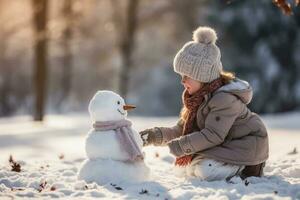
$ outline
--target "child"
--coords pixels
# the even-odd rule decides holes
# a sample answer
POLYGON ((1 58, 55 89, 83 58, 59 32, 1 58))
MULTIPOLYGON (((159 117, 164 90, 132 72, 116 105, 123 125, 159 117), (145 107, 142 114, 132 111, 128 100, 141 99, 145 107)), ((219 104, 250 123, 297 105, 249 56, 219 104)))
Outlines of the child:
POLYGON ((268 157, 268 134, 263 122, 257 114, 250 111, 247 107, 252 98, 252 89, 248 82, 236 78, 232 73, 223 71, 222 67, 220 50, 216 45, 217 36, 214 30, 208 27, 200 27, 193 32, 193 41, 187 42, 174 58, 174 71, 182 76, 182 83, 185 88, 182 97, 184 107, 181 112, 180 119, 175 127, 156 127, 139 132, 145 145, 166 145, 170 148, 170 153, 176 157, 175 165, 183 171, 186 176, 198 177, 202 180, 210 181, 215 180, 229 179, 237 174, 243 179, 250 176, 262 176, 264 164, 268 157))

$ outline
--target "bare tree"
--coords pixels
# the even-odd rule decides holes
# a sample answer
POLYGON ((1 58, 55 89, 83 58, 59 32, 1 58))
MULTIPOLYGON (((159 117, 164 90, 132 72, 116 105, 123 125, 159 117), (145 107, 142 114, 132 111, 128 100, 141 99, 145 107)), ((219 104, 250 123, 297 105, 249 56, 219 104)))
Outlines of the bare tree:
POLYGON ((63 9, 62 7, 62 12, 64 24, 64 28, 62 37, 62 44, 64 51, 63 63, 62 70, 62 74, 61 83, 62 91, 61 96, 58 103, 61 104, 63 100, 67 98, 70 92, 71 88, 72 68, 72 50, 71 45, 73 33, 72 34, 73 19, 72 0, 64 0, 63 9))
POLYGON ((35 121, 42 121, 43 119, 45 107, 46 94, 47 72, 47 24, 48 4, 48 0, 32 0, 33 14, 34 39, 35 39, 34 48, 35 57, 34 62, 34 79, 35 99, 35 103, 33 116, 35 121))
MULTIPOLYGON (((16 41, 20 32, 28 30, 28 25, 30 22, 28 16, 17 17, 14 10, 12 10, 14 3, 10 1, 6 0, 2 0, 0 3, 0 36, 1 40, 0 41, 0 116, 7 116, 11 115, 20 108, 22 103, 24 102, 29 91, 27 90, 28 86, 26 81, 21 81, 25 74, 19 68, 18 62, 22 62, 21 57, 26 56, 26 49, 21 47, 27 43, 26 41, 19 43, 21 42, 11 44, 13 43, 10 41, 16 41), (15 80, 19 80, 17 84, 15 80), (20 86, 19 82, 23 82, 20 86), (12 51, 9 49, 15 49, 12 51), (10 10, 10 12, 6 11, 10 10)), ((26 3, 20 2, 20 8, 22 9, 26 3)))
POLYGON ((1 65, 0 69, 1 75, 2 80, 0 84, 0 103, 1 101, 0 110, 0 115, 6 116, 11 114, 13 110, 12 106, 10 103, 9 98, 11 94, 12 90, 11 86, 12 84, 12 68, 9 64, 6 57, 5 56, 5 52, 7 48, 5 43, 4 41, 6 40, 1 40, 0 45, 0 57, 1 65))
POLYGON ((129 79, 129 75, 131 70, 132 64, 132 54, 134 47, 134 40, 135 34, 137 27, 137 11, 139 0, 128 0, 126 5, 124 16, 121 15, 120 10, 120 3, 116 0, 112 1, 113 16, 113 20, 118 34, 118 46, 121 56, 121 64, 119 84, 119 91, 122 96, 126 98, 128 91, 129 79))
MULTIPOLYGON (((12 70, 10 66, 8 66, 7 57, 6 59, 7 41, 9 37, 9 35, 7 34, 11 34, 11 32, 4 29, 4 26, 0 26, 0 34, 1 38, 0 43, 0 70, 1 74, 0 91, 0 104, 1 102, 0 109, 0 115, 6 116, 7 115, 11 114, 13 108, 11 106, 9 101, 9 97, 11 92, 12 70)), ((0 10, 4 9, 4 2, 0 1, 0 10)))

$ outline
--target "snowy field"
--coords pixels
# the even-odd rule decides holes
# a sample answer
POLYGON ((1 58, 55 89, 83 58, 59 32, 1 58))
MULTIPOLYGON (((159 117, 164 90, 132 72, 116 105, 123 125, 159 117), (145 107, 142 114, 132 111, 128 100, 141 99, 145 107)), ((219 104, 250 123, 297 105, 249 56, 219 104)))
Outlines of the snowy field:
MULTIPOLYGON (((86 199, 100 198, 109 199, 215 199, 300 199, 300 157, 298 151, 300 147, 300 113, 291 113, 275 116, 263 116, 269 130, 270 148, 270 156, 265 169, 265 178, 250 178, 243 182, 240 178, 234 178, 228 183, 224 181, 205 182, 193 179, 188 180, 176 177, 172 170, 174 157, 169 154, 167 148, 161 147, 148 147, 143 150, 146 155, 146 164, 151 168, 151 181, 139 183, 121 183, 117 185, 113 183, 100 186, 94 183, 88 184, 77 180, 77 173, 81 163, 85 158, 84 142, 85 136, 91 126, 88 115, 51 115, 47 116, 44 123, 31 122, 29 116, 0 119, 0 199, 10 199, 29 198, 44 199, 53 198, 86 199), (8 162, 11 154, 14 161, 8 162), (11 171, 13 165, 15 171, 11 171)), ((154 126, 171 126, 176 122, 176 118, 157 118, 129 117, 133 122, 134 126, 137 131, 154 126)))

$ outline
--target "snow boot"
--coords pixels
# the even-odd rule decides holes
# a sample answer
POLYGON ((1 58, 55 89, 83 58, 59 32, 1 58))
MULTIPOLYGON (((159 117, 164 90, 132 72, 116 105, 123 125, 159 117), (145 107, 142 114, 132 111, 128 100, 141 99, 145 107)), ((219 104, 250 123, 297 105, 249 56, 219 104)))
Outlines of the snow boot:
POLYGON ((254 177, 259 177, 263 176, 263 169, 265 165, 265 162, 264 162, 262 163, 261 163, 257 165, 245 166, 245 167, 242 171, 240 176, 243 180, 247 178, 247 177, 256 176, 254 177))

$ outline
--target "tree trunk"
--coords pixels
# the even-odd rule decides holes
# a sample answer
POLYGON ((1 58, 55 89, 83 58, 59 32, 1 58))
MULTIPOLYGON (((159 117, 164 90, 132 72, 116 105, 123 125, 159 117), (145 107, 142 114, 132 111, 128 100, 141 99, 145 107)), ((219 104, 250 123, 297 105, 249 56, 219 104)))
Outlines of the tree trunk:
POLYGON ((116 29, 118 33, 118 43, 119 49, 121 56, 121 64, 119 84, 119 91, 121 96, 126 99, 128 92, 129 80, 129 76, 131 72, 132 62, 132 54, 134 46, 134 39, 137 26, 137 11, 139 0, 128 0, 126 5, 125 16, 120 16, 120 10, 117 8, 120 8, 117 1, 112 1, 113 13, 113 18, 116 29))
POLYGON ((9 100, 12 92, 12 84, 13 80, 12 77, 12 73, 13 73, 9 62, 7 62, 7 60, 4 55, 6 55, 4 53, 6 49, 6 46, 1 44, 0 47, 1 47, 0 52, 0 59, 1 63, 0 70, 2 80, 0 84, 0 103, 1 101, 0 108, 0 116, 7 116, 11 115, 14 109, 13 108, 9 100))
POLYGON ((33 116, 35 121, 42 121, 44 115, 46 95, 47 71, 47 23, 48 1, 46 0, 32 0, 33 12, 33 16, 34 38, 35 42, 34 47, 34 56, 35 54, 34 63, 34 84, 35 100, 34 111, 33 116))
POLYGON ((61 83, 62 89, 62 95, 61 102, 68 97, 69 94, 71 89, 71 81, 72 75, 71 77, 72 67, 72 52, 71 48, 72 32, 72 0, 65 0, 64 2, 63 13, 64 17, 65 27, 63 35, 63 46, 64 52, 63 65, 62 70, 63 68, 62 75, 62 85, 61 83))

